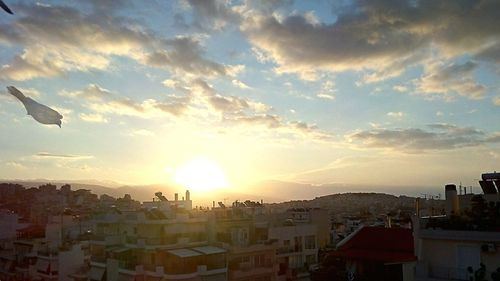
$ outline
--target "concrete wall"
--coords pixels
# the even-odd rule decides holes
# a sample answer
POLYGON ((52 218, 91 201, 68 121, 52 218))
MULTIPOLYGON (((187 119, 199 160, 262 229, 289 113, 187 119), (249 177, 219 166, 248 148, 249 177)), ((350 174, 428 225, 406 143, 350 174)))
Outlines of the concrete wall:
POLYGON ((7 239, 14 239, 16 236, 16 229, 18 229, 18 215, 14 213, 8 212, 0 212, 0 240, 7 239))
POLYGON ((73 281, 73 278, 67 276, 78 271, 84 264, 84 253, 79 244, 71 246, 73 247, 68 251, 59 251, 59 261, 58 263, 59 267, 58 269, 59 273, 59 281, 73 281))

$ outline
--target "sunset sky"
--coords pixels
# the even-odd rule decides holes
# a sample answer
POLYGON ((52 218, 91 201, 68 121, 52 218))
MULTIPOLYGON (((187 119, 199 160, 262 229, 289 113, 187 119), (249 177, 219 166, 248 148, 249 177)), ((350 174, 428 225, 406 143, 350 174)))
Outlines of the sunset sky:
POLYGON ((160 1, 25 1, 3 0, 15 14, 0 12, 0 179, 86 179, 109 180, 131 184, 167 183, 175 181, 182 169, 191 163, 211 163, 206 167, 219 169, 210 174, 223 173, 227 185, 234 187, 269 179, 316 184, 335 183, 386 185, 442 185, 448 182, 474 184, 481 173, 500 169, 500 1, 494 0, 331 1, 240 1, 196 0, 160 1), (10 84, 32 98, 57 110, 64 116, 62 127, 41 125, 27 115, 23 105, 6 92, 10 84))

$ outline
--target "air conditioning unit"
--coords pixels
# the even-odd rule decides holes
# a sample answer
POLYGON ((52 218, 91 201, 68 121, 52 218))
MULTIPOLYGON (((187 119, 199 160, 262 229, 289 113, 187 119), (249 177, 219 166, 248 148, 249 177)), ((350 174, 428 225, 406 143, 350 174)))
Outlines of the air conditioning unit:
POLYGON ((496 245, 493 243, 485 243, 487 244, 483 244, 482 243, 481 248, 483 252, 488 252, 492 253, 496 252, 496 245))

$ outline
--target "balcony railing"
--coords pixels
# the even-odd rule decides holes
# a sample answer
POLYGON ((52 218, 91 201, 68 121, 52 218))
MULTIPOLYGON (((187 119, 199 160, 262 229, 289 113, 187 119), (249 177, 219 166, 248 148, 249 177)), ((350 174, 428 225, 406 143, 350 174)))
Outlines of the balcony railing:
POLYGON ((284 247, 281 247, 276 250, 277 254, 284 254, 289 253, 300 252, 302 251, 301 247, 297 247, 288 246, 284 247))
POLYGON ((53 256, 57 256, 59 253, 57 249, 43 249, 38 251, 37 250, 37 255, 40 256, 48 257, 53 256))
MULTIPOLYGON (((429 269, 428 277, 445 280, 471 280, 470 277, 474 278, 474 271, 470 272, 466 269, 460 268, 450 267, 430 266, 429 269)), ((486 276, 490 276, 491 272, 486 271, 486 276)))

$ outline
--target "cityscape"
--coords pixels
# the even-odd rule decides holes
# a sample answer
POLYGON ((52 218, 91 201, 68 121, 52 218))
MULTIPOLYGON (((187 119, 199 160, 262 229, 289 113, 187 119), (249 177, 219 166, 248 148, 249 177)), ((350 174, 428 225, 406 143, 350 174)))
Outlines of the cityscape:
POLYGON ((159 191, 151 201, 137 202, 129 193, 117 198, 104 194, 99 196, 88 189, 73 190, 70 184, 57 186, 49 183, 35 187, 26 187, 19 184, 6 183, 0 184, 0 225, 0 280, 69 280, 73 281, 122 280, 270 280, 402 280, 498 280, 500 272, 500 252, 497 248, 500 242, 500 173, 483 173, 480 182, 483 192, 479 194, 467 193, 467 188, 449 183, 442 188, 446 198, 397 196, 380 193, 350 193, 336 194, 305 200, 271 203, 247 200, 227 203, 213 201, 212 206, 193 206, 193 194, 188 190, 168 196, 159 191))
POLYGON ((0 281, 446 281, 500 281, 500 0, 491 0, 115 0, 0 0, 0 281))

